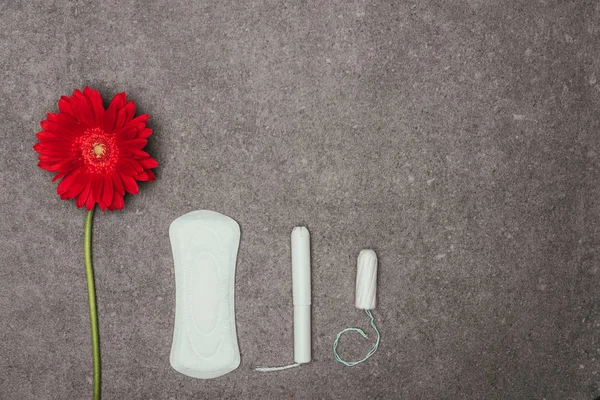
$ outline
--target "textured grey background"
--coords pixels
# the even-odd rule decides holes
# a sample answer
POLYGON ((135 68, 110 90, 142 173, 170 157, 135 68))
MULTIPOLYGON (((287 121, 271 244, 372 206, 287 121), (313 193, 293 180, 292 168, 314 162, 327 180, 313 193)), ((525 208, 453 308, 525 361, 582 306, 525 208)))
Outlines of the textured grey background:
MULTIPOLYGON (((49 173, 37 169, 33 143, 46 112, 55 111, 58 97, 90 84, 106 98, 125 90, 151 118, 150 152, 161 164, 156 182, 142 186, 140 195, 126 197, 126 211, 96 213, 93 244, 99 306, 104 399, 591 399, 600 395, 599 206, 600 4, 593 1, 433 1, 224 1, 220 0, 28 1, 0 1, 0 180, 0 399, 85 399, 91 394, 91 352, 82 250, 84 211, 58 198, 49 173), (218 379, 201 382, 176 373, 168 363, 174 313, 174 276, 167 231, 170 221, 193 209, 213 209, 236 218, 242 229, 236 284, 237 329, 243 362, 235 372, 218 379), (292 361, 292 320, 289 233, 297 224, 307 224, 313 236, 314 362, 298 369, 266 375, 252 371, 256 365, 280 365, 292 361), (368 327, 366 317, 353 307, 355 259, 361 248, 374 248, 380 257, 379 302, 375 315, 382 332, 381 350, 365 364, 350 369, 335 362, 330 347, 337 331, 348 326, 368 327)), ((341 351, 347 358, 365 353, 371 343, 348 336, 341 351)))

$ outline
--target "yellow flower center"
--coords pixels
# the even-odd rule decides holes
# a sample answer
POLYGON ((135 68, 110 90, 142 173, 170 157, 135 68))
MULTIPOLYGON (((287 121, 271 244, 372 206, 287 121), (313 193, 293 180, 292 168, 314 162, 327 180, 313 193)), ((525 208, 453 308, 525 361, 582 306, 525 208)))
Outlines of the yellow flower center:
POLYGON ((84 130, 83 134, 76 139, 73 145, 73 151, 80 154, 79 160, 89 173, 95 173, 104 174, 114 171, 116 165, 120 159, 119 150, 116 140, 115 135, 111 133, 107 134, 100 127, 84 130))
POLYGON ((93 148, 93 152, 95 157, 97 158, 101 158, 105 153, 106 149, 104 144, 102 143, 94 143, 93 148))

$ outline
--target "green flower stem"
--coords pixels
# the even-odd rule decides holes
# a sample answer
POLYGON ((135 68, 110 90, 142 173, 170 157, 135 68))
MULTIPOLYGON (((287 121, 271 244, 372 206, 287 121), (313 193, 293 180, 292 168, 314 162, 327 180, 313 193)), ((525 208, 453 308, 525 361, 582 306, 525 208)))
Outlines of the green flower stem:
POLYGON ((93 393, 93 400, 100 400, 100 381, 101 377, 100 364, 100 356, 99 339, 98 322, 96 300, 94 278, 92 263, 91 247, 92 229, 92 224, 94 209, 93 207, 87 214, 84 232, 84 254, 86 275, 88 294, 90 320, 92 339, 93 367, 94 384, 93 393))

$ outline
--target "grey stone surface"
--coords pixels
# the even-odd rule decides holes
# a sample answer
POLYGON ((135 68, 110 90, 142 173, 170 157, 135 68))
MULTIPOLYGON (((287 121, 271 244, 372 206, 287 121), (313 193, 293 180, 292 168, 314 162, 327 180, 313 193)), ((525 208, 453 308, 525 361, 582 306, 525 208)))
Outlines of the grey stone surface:
MULTIPOLYGON (((104 399, 592 399, 600 394, 599 292, 600 154, 600 6, 594 1, 362 1, 236 1, 220 0, 26 1, 0 0, 0 181, 0 399, 85 399, 91 394, 91 349, 82 251, 84 211, 58 198, 49 173, 37 169, 33 146, 40 122, 61 96, 88 85, 100 89, 105 99, 124 90, 151 119, 150 153, 161 163, 156 182, 142 186, 140 195, 127 197, 125 211, 96 213, 93 244, 100 319, 104 399), (193 380, 172 370, 168 363, 174 313, 174 276, 167 229, 171 220, 193 209, 213 209, 235 218, 243 229, 237 267, 236 308, 242 363, 236 371, 214 381, 193 380), (292 320, 289 233, 296 224, 307 224, 313 236, 314 362, 298 369, 268 374, 253 372, 254 367, 292 362, 292 320), (368 327, 366 317, 353 307, 355 258, 362 248, 374 248, 380 257, 379 302, 374 314, 382 332, 381 350, 365 364, 348 369, 334 361, 331 346, 337 331, 348 326, 368 327)), ((347 358, 365 353, 371 344, 348 336, 340 349, 347 358)))

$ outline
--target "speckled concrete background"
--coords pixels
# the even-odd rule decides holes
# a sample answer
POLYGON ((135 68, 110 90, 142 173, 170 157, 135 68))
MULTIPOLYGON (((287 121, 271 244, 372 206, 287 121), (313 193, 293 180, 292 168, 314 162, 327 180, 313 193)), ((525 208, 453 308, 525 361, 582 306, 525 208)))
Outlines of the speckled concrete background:
MULTIPOLYGON (((161 164, 156 182, 142 186, 140 195, 126 198, 126 211, 95 214, 94 253, 101 330, 104 399, 592 399, 600 394, 599 202, 600 4, 593 1, 299 1, 138 0, 108 1, 0 1, 0 182, 0 399, 86 399, 91 393, 91 351, 82 251, 84 212, 58 198, 50 174, 38 169, 32 148, 41 118, 55 109, 58 98, 88 84, 99 89, 106 98, 125 90, 152 119, 151 153, 161 164), (216 380, 200 381, 176 373, 168 364, 174 313, 174 276, 167 229, 173 219, 193 209, 213 209, 237 219, 242 229, 236 284, 237 325, 242 362, 237 370, 216 380), (256 365, 279 365, 292 361, 292 320, 289 233, 296 224, 307 224, 313 236, 314 362, 298 369, 267 375, 252 371, 256 365), (337 331, 348 326, 368 327, 366 317, 353 307, 355 259, 361 248, 374 248, 380 257, 379 304, 374 313, 382 331, 381 349, 368 363, 350 369, 335 362, 330 347, 337 331)), ((349 336, 340 349, 347 358, 365 353, 371 344, 349 336)))

